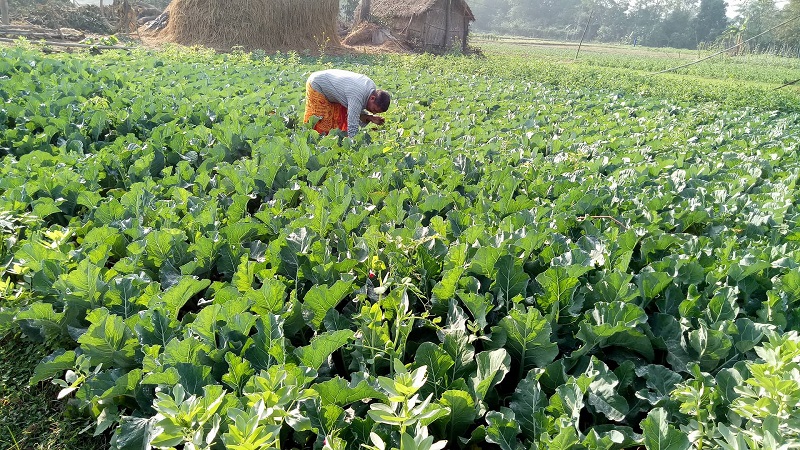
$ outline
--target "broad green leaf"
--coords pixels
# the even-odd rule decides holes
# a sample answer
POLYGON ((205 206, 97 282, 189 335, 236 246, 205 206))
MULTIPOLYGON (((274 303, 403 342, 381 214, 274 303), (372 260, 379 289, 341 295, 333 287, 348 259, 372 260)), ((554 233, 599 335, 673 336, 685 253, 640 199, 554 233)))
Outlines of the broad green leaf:
POLYGON ((75 366, 76 356, 75 350, 66 351, 61 349, 48 356, 37 365, 31 378, 28 384, 33 385, 71 369, 75 366))
POLYGON ((489 390, 503 379, 510 369, 511 361, 511 357, 505 349, 496 349, 498 350, 486 351, 476 354, 477 369, 477 373, 470 378, 471 386, 476 396, 476 400, 480 401, 484 400, 489 390))
POLYGON ((241 358, 233 353, 230 352, 225 354, 225 360, 228 365, 228 372, 222 376, 221 381, 234 390, 240 396, 244 387, 248 380, 255 372, 247 360, 241 358))
POLYGON ((303 316, 306 321, 310 324, 315 331, 319 331, 320 326, 329 310, 333 308, 349 294, 351 293, 353 281, 345 281, 339 280, 332 286, 313 286, 305 296, 302 306, 303 316))
POLYGON ((543 442, 548 450, 571 450, 579 447, 580 441, 576 429, 572 427, 562 428, 557 435, 553 437, 553 438, 543 442))
POLYGON ((286 237, 285 246, 280 247, 279 254, 281 261, 281 273, 293 278, 296 278, 302 263, 302 255, 308 252, 309 247, 316 236, 313 232, 309 233, 309 229, 301 228, 291 233, 286 237))
POLYGON ((84 238, 83 245, 90 248, 100 246, 104 244, 110 248, 116 257, 124 257, 127 242, 123 234, 119 229, 108 226, 101 226, 91 229, 84 238))
POLYGON ((710 324, 715 324, 722 321, 729 320, 734 320, 738 315, 740 310, 738 304, 738 290, 730 287, 724 287, 716 292, 709 302, 706 315, 710 324))
POLYGON ((545 367, 553 361, 559 352, 557 345, 551 341, 551 327, 547 319, 543 317, 539 311, 533 307, 529 307, 525 313, 515 309, 511 311, 507 316, 502 318, 497 326, 492 329, 496 333, 500 330, 505 333, 506 341, 503 347, 507 349, 514 362, 519 364, 519 373, 523 374, 535 367, 545 367))
POLYGON ((433 287, 432 292, 436 299, 436 303, 444 303, 452 299, 455 295, 459 279, 460 279, 464 271, 461 267, 443 271, 441 280, 433 287))
POLYGON ((534 443, 545 430, 547 419, 545 415, 545 409, 548 403, 546 394, 542 391, 537 379, 537 375, 535 371, 530 371, 526 377, 517 386, 511 399, 510 408, 515 414, 524 437, 534 443))
POLYGON ((344 407, 356 402, 368 399, 385 399, 386 396, 375 389, 363 380, 354 385, 350 384, 342 378, 338 377, 329 380, 314 384, 313 388, 319 395, 323 405, 329 404, 344 407))
POLYGON ((644 301, 644 305, 648 304, 651 301, 667 287, 673 282, 673 277, 664 272, 648 271, 641 271, 636 277, 637 284, 644 301))
POLYGON ((488 326, 487 315, 494 307, 493 300, 491 294, 481 295, 463 292, 458 292, 457 294, 458 298, 462 301, 469 311, 478 327, 481 332, 488 326))
POLYGON ((318 435, 318 441, 324 440, 326 436, 330 435, 335 431, 344 428, 345 424, 344 420, 345 412, 341 407, 335 404, 322 404, 316 401, 310 400, 305 400, 300 409, 310 420, 311 429, 318 435))
POLYGON ((207 365, 199 365, 196 363, 179 363, 175 365, 179 379, 178 384, 180 384, 188 394, 200 396, 204 394, 205 388, 210 385, 214 384, 215 380, 211 374, 212 367, 207 365))
MULTIPOLYGON (((115 383, 103 392, 94 394, 92 399, 107 403, 112 402, 114 398, 123 396, 134 397, 136 389, 139 387, 142 380, 143 372, 141 369, 136 369, 123 373, 112 382, 115 383)), ((93 378, 95 379, 90 380, 84 385, 93 384, 97 377, 93 378)), ((102 375, 108 375, 115 371, 106 371, 102 375)))
POLYGON ((48 303, 34 303, 18 313, 15 318, 23 332, 30 338, 38 342, 44 342, 46 339, 58 337, 65 333, 64 312, 55 312, 52 304, 48 303))
POLYGON ((549 312, 554 305, 559 309, 565 308, 572 303, 572 299, 579 282, 578 278, 570 276, 568 270, 563 267, 549 267, 546 271, 540 274, 536 277, 536 281, 542 286, 543 294, 536 299, 540 307, 549 312))
POLYGON ((609 370, 606 364, 592 356, 591 365, 586 373, 592 380, 588 388, 588 403, 593 406, 599 412, 603 414, 610 420, 618 422, 623 422, 629 411, 629 406, 627 401, 616 390, 619 382, 615 374, 609 370))
POLYGON ((57 290, 62 293, 67 302, 72 303, 89 306, 97 303, 101 295, 106 289, 106 284, 102 277, 103 268, 93 263, 88 258, 81 261, 76 268, 60 278, 53 286, 57 290))
POLYGON ((91 323, 88 329, 78 340, 82 350, 91 360, 94 365, 102 364, 106 367, 131 368, 135 363, 135 351, 138 345, 133 333, 124 322, 122 317, 109 314, 105 307, 91 311, 87 316, 87 320, 91 323))
POLYGON ((632 301, 640 294, 634 284, 630 282, 633 278, 633 275, 616 271, 612 272, 606 273, 601 280, 593 285, 593 289, 597 292, 597 296, 600 301, 607 302, 613 302, 617 301, 627 303, 632 301))
POLYGON ((486 428, 486 441, 497 445, 503 450, 517 450, 521 447, 517 437, 519 433, 519 427, 512 411, 508 410, 506 411, 491 411, 487 413, 486 418, 487 425, 486 428))
POLYGON ((111 313, 127 318, 141 310, 146 309, 149 299, 148 295, 155 295, 157 290, 152 288, 153 285, 151 281, 141 276, 127 275, 127 276, 116 278, 109 284, 104 296, 104 305, 108 308, 111 313))
POLYGON ((512 255, 504 255, 499 258, 495 265, 495 277, 491 287, 492 291, 496 293, 497 297, 504 299, 507 303, 519 295, 525 295, 528 284, 530 279, 523 269, 522 262, 512 255))
POLYGON ((116 450, 143 450, 149 445, 145 442, 155 422, 153 418, 142 418, 130 416, 122 416, 119 425, 115 430, 111 440, 111 446, 116 450))
POLYGON ((579 278, 592 270, 596 262, 590 253, 581 249, 573 249, 568 252, 552 259, 551 264, 555 267, 565 267, 570 278, 579 278))
POLYGON ((135 326, 135 331, 138 336, 138 340, 141 345, 159 345, 164 348, 171 339, 178 336, 181 328, 180 324, 177 320, 167 317, 164 313, 162 309, 156 308, 140 313, 140 319, 135 326))
POLYGON ((279 316, 271 315, 263 315, 256 320, 255 327, 256 333, 248 339, 243 348, 242 355, 257 369, 266 369, 275 364, 281 364, 286 363, 286 346, 284 340, 283 321, 279 316))
POLYGON ((477 418, 477 414, 475 402, 472 396, 468 392, 460 390, 448 390, 443 393, 439 401, 442 406, 448 408, 449 412, 448 415, 438 420, 435 425, 443 424, 444 430, 442 434, 452 443, 455 443, 459 437, 464 436, 465 432, 471 427, 477 418))
POLYGON ((302 364, 313 369, 318 370, 331 354, 349 342, 353 337, 355 333, 350 330, 339 330, 337 331, 323 333, 312 339, 310 345, 298 348, 294 352, 300 360, 302 364))
POLYGON ((590 429, 586 434, 586 437, 581 444, 587 448, 612 450, 620 448, 632 448, 641 443, 642 436, 635 433, 630 427, 626 427, 614 425, 599 425, 590 429))
POLYGON ((208 345, 193 337, 190 337, 181 339, 176 337, 169 341, 167 345, 165 346, 161 355, 162 364, 169 366, 175 365, 179 363, 198 363, 201 354, 207 354, 212 350, 208 345))
POLYGON ((427 372, 428 376, 422 392, 422 396, 433 392, 434 398, 438 398, 444 391, 448 389, 450 380, 449 374, 451 369, 455 363, 450 355, 443 349, 439 346, 431 342, 423 342, 417 350, 412 368, 427 367, 427 372))
POLYGON ((44 219, 53 214, 57 214, 63 212, 59 206, 63 202, 58 202, 48 197, 44 197, 36 200, 32 203, 32 212, 34 216, 44 219))
POLYGON ((264 281, 261 287, 257 290, 251 290, 245 293, 245 297, 251 302, 251 311, 259 315, 278 314, 283 313, 287 295, 286 286, 282 281, 272 278, 264 281))
POLYGON ((174 269, 180 266, 187 260, 188 246, 186 234, 182 230, 176 229, 163 229, 151 231, 145 238, 146 248, 146 260, 150 263, 153 268, 160 269, 166 265, 170 266, 174 269))
POLYGON ((722 399, 725 404, 731 404, 739 395, 736 391, 739 387, 745 384, 745 380, 742 374, 735 368, 728 368, 720 371, 716 376, 717 389, 722 399))
POLYGON ((691 447, 688 439, 686 435, 676 429, 668 422, 668 414, 664 408, 655 408, 649 412, 647 418, 642 421, 641 426, 643 431, 644 443, 648 450, 687 450, 691 447))
POLYGON ((469 338, 465 333, 449 333, 445 335, 444 341, 442 346, 454 362, 452 373, 451 380, 455 380, 464 377, 471 370, 475 363, 475 347, 470 343, 469 338))
POLYGON ((222 304, 214 303, 203 308, 197 315, 194 320, 187 328, 206 343, 213 348, 220 348, 225 346, 222 337, 227 329, 236 329, 242 335, 247 337, 250 333, 250 326, 254 325, 256 320, 254 315, 245 312, 248 306, 247 300, 243 298, 239 298, 222 304))
POLYGON ((605 303, 596 303, 593 310, 586 313, 584 321, 579 324, 580 329, 576 337, 586 342, 586 346, 580 350, 585 352, 595 345, 600 347, 617 346, 639 353, 650 360, 654 359, 654 351, 650 340, 640 329, 647 321, 647 315, 641 308, 633 304, 617 302, 605 303))
POLYGON ((496 271, 496 265, 501 255, 501 251, 496 248, 488 246, 484 246, 479 248, 471 260, 469 270, 472 273, 494 279, 496 271))
POLYGON ((646 389, 642 389, 636 392, 636 397, 645 400, 650 404, 654 406, 659 406, 670 399, 670 393, 674 390, 675 386, 683 380, 681 375, 661 365, 648 365, 636 367, 636 375, 646 380, 646 389))
POLYGON ((557 387, 555 394, 551 396, 548 409, 552 410, 560 416, 564 416, 570 425, 577 426, 582 411, 585 406, 584 397, 584 393, 580 386, 575 381, 571 381, 557 387))
POLYGON ((789 271, 780 278, 780 282, 776 286, 780 291, 785 293, 787 297, 794 300, 793 303, 797 303, 800 298, 800 270, 795 269, 790 271, 789 271))
POLYGON ((688 343, 692 350, 696 353, 701 369, 707 371, 714 369, 727 357, 731 350, 732 346, 732 341, 730 337, 722 331, 709 328, 702 321, 698 329, 690 331, 688 337, 688 343))
POLYGON ((161 298, 155 297, 150 301, 149 307, 153 308, 157 302, 161 302, 165 303, 166 311, 170 313, 169 317, 174 319, 178 317, 180 309, 185 305, 187 301, 210 285, 211 281, 207 279, 198 279, 188 276, 183 276, 177 283, 165 291, 161 298))
POLYGON ((747 254, 738 264, 732 264, 728 270, 728 276, 737 283, 742 281, 746 278, 761 271, 771 267, 771 263, 767 261, 762 260, 751 254, 747 254))

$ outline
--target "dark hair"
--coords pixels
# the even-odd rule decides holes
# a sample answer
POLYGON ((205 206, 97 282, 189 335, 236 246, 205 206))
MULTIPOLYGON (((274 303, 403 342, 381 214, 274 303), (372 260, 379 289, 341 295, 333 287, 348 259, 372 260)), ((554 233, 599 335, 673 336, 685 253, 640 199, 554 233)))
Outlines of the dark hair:
POLYGON ((391 101, 391 97, 389 93, 385 91, 381 90, 375 90, 375 100, 376 106, 382 110, 379 112, 384 112, 388 110, 391 101))

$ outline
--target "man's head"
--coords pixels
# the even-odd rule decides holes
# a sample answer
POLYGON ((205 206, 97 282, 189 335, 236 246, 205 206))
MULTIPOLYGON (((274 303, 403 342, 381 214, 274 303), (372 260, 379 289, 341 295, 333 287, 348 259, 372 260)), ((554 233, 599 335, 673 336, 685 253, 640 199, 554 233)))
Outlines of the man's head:
POLYGON ((367 103, 366 108, 369 112, 374 113, 382 113, 388 110, 391 100, 390 94, 388 92, 381 90, 375 90, 370 96, 367 103))

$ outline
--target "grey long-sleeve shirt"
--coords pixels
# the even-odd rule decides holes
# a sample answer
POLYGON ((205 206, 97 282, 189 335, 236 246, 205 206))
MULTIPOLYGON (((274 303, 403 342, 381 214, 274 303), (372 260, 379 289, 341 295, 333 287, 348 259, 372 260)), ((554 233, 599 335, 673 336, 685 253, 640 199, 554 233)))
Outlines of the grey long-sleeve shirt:
POLYGON ((349 138, 355 136, 362 124, 360 116, 366 107, 369 97, 377 89, 375 83, 367 76, 349 71, 337 69, 330 69, 313 73, 309 76, 308 81, 313 89, 325 96, 328 100, 345 106, 348 110, 347 125, 349 138))

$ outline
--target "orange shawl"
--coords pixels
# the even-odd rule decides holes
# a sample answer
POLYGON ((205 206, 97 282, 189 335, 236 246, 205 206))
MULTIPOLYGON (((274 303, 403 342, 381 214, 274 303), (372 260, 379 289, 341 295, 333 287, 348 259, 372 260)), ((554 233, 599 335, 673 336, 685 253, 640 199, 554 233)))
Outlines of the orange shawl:
POLYGON ((313 115, 321 118, 313 128, 321 134, 326 134, 332 129, 338 128, 343 131, 347 131, 347 108, 340 104, 328 101, 324 95, 313 89, 309 82, 306 85, 306 102, 304 119, 304 123, 308 122, 313 115))

